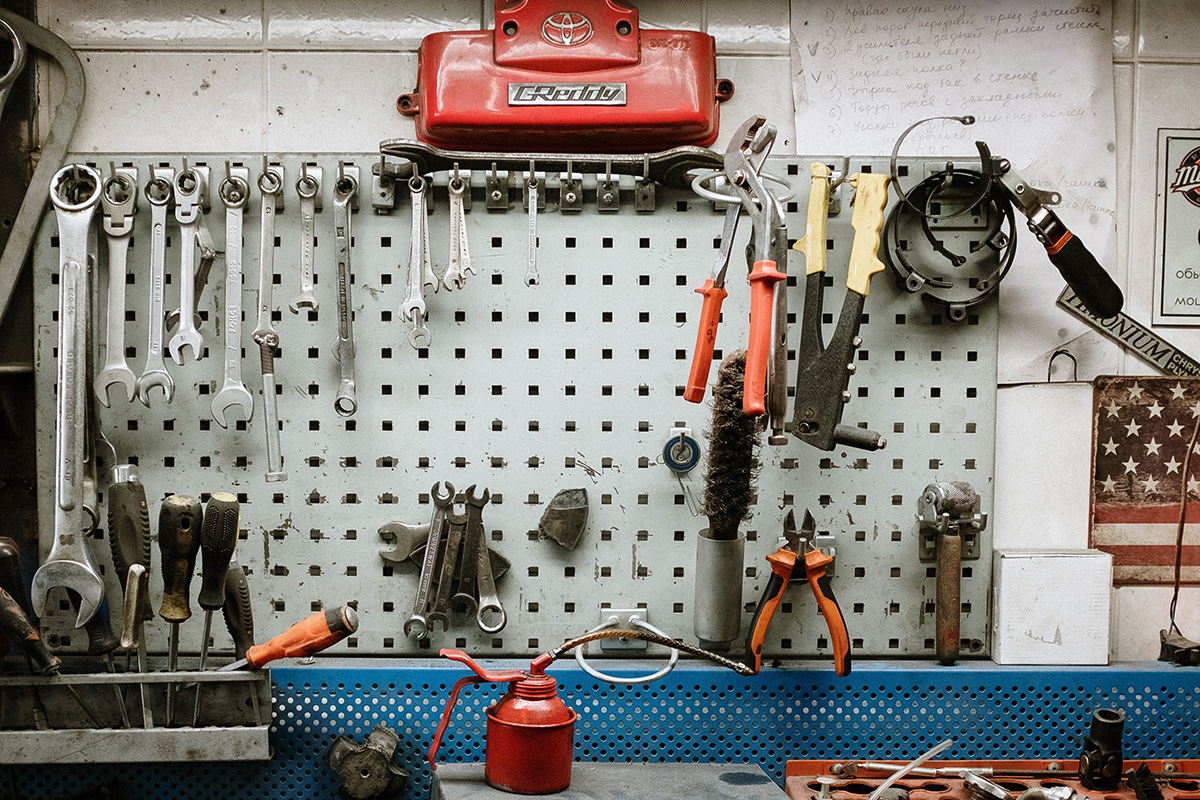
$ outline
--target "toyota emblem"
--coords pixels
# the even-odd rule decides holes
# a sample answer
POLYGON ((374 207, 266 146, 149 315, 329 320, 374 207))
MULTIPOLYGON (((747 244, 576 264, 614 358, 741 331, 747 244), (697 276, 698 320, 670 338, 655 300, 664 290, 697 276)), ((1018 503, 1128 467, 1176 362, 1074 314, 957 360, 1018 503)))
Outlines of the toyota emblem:
POLYGON ((567 47, 580 45, 589 40, 593 32, 593 27, 591 22, 581 14, 570 12, 560 12, 552 15, 545 20, 542 27, 542 36, 550 44, 567 47))

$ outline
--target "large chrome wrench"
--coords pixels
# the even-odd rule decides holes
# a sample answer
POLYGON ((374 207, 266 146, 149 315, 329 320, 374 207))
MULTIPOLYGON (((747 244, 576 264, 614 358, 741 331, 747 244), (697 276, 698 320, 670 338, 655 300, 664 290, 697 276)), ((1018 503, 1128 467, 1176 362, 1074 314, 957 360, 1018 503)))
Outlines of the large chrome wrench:
POLYGON ((426 307, 423 297, 423 281, 427 272, 432 273, 432 266, 427 266, 430 259, 428 247, 428 230, 425 207, 425 194, 430 182, 415 174, 409 182, 412 199, 412 222, 410 256, 407 277, 407 293, 401 308, 402 317, 413 325, 408 338, 410 344, 415 349, 429 346, 431 337, 425 323, 426 307))
POLYGON ((181 239, 180 282, 180 303, 178 329, 170 341, 171 354, 177 365, 184 364, 183 348, 191 347, 193 360, 200 360, 203 352, 203 340, 195 325, 195 267, 196 233, 202 213, 201 198, 203 191, 203 178, 198 172, 185 168, 175 177, 175 216, 180 228, 181 239))
POLYGON ((353 336, 353 314, 351 288, 351 202, 358 189, 358 184, 355 178, 347 174, 338 178, 334 186, 334 201, 335 253, 337 266, 338 335, 334 342, 333 357, 341 363, 340 381, 334 404, 335 411, 341 416, 346 417, 353 415, 357 408, 355 370, 355 344, 353 336))
POLYGON ((59 229, 59 329, 56 414, 55 499, 54 542, 49 556, 35 574, 30 593, 33 608, 38 617, 43 615, 49 590, 58 585, 75 591, 81 597, 75 627, 81 627, 95 615, 103 596, 103 583, 85 541, 85 532, 91 526, 84 521, 83 494, 85 443, 87 425, 86 382, 89 244, 92 220, 102 193, 102 180, 98 172, 85 165, 66 165, 54 175, 50 191, 59 229))
POLYGON ((137 387, 138 398, 146 407, 150 406, 150 390, 155 387, 162 388, 167 404, 173 400, 174 385, 165 365, 162 352, 165 269, 165 251, 167 208, 172 196, 172 181, 153 174, 145 189, 146 196, 151 205, 151 247, 148 351, 142 375, 138 378, 137 387))
POLYGON ((137 378, 125 358, 125 319, 127 256, 132 233, 137 196, 136 180, 124 174, 115 173, 104 182, 101 201, 108 253, 108 289, 105 352, 105 361, 94 381, 94 392, 105 408, 110 406, 109 387, 119 384, 125 387, 128 402, 132 402, 137 393, 137 378))
POLYGON ((274 368, 275 352, 279 345, 279 337, 272 322, 274 259, 274 240, 276 201, 283 184, 279 175, 265 168, 258 178, 261 200, 260 270, 258 297, 258 322, 252 337, 260 349, 268 465, 266 480, 270 482, 287 480, 287 475, 282 469, 282 461, 274 368))
POLYGON ((226 209, 226 234, 225 238, 226 268, 224 322, 223 328, 224 346, 224 374, 222 388, 213 399, 211 407, 213 418, 223 427, 228 427, 226 412, 232 408, 240 408, 244 419, 251 421, 254 407, 253 397, 242 381, 241 372, 242 345, 241 338, 243 252, 242 241, 243 216, 249 194, 249 186, 241 177, 232 174, 220 184, 219 195, 226 209))
POLYGON ((420 640, 426 637, 429 631, 429 624, 426 614, 429 608, 429 596, 437 562, 441 532, 444 526, 455 495, 455 489, 449 482, 445 483, 447 494, 443 496, 439 492, 443 482, 438 482, 430 489, 434 507, 412 614, 405 623, 404 632, 406 636, 420 640))

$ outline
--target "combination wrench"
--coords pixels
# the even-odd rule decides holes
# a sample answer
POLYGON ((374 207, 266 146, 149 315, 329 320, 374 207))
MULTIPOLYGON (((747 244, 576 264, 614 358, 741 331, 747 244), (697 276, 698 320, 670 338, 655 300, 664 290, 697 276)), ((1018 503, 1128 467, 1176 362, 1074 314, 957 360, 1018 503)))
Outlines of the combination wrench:
POLYGON ((402 317, 413 325, 408 338, 410 345, 415 349, 429 346, 431 338, 425 323, 426 313, 423 291, 423 282, 427 274, 433 274, 428 245, 428 229, 425 206, 425 194, 430 182, 415 174, 408 182, 412 198, 412 222, 410 256, 407 277, 407 293, 401 308, 402 317))
POLYGON ((287 480, 287 475, 282 469, 282 459, 274 368, 275 352, 279 345, 279 337, 272 322, 274 259, 274 240, 276 201, 282 187, 282 181, 278 174, 265 166, 257 181, 261 196, 260 273, 259 277, 257 326, 252 335, 260 350, 268 465, 266 480, 270 482, 287 480))
POLYGON ((344 173, 334 184, 334 203, 335 251, 337 271, 338 333, 333 346, 333 357, 340 362, 341 370, 339 386, 334 403, 334 407, 339 416, 347 417, 353 415, 357 409, 355 371, 355 345, 353 335, 353 315, 351 289, 351 203, 358 189, 358 181, 353 177, 344 173))
POLYGON ((95 614, 103 597, 104 585, 86 544, 85 533, 91 526, 84 521, 85 440, 88 428, 86 367, 87 359, 88 273, 90 265, 91 224, 102 193, 102 180, 98 172, 85 165, 69 165, 56 172, 51 184, 51 200, 55 208, 59 233, 59 324, 56 413, 55 495, 55 538, 50 554, 34 575, 30 595, 35 614, 43 616, 49 590, 58 585, 74 591, 80 598, 75 627, 83 627, 95 614))
POLYGON ((196 233, 203 211, 201 200, 203 189, 203 178, 198 172, 188 169, 185 162, 184 169, 175 177, 175 216, 180 228, 181 239, 180 280, 180 303, 178 329, 170 341, 171 354, 177 365, 182 366, 184 362, 183 348, 191 347, 193 360, 199 360, 203 353, 203 340, 195 325, 195 255, 197 238, 196 233))
POLYGON ((150 407, 150 389, 160 387, 168 404, 173 400, 174 382, 167 371, 163 357, 163 321, 167 208, 172 196, 173 173, 170 179, 153 174, 145 189, 146 196, 151 205, 151 241, 150 296, 148 326, 149 330, 146 362, 142 373, 137 382, 137 397, 146 407, 150 407))
POLYGON ((219 186, 219 195, 226 209, 226 265, 224 327, 224 374, 222 388, 213 399, 211 409, 213 417, 223 428, 228 427, 226 416, 229 409, 239 408, 247 422, 252 419, 254 406, 253 397, 241 379, 242 339, 241 335, 243 254, 242 237, 243 217, 249 194, 248 184, 243 178, 231 173, 219 186))
POLYGON ((465 221, 465 197, 468 184, 460 177, 452 177, 447 184, 450 200, 450 245, 449 266, 443 278, 443 286, 447 291, 460 290, 464 287, 467 273, 476 274, 469 252, 465 221))
POLYGON ((527 216, 528 238, 528 257, 527 270, 524 281, 527 286, 537 286, 540 281, 537 264, 537 221, 538 199, 540 184, 531 166, 529 176, 526 182, 528 209, 527 216))
POLYGON ((319 181, 305 170, 295 185, 300 200, 301 244, 300 256, 301 264, 301 289, 299 294, 289 307, 292 312, 298 314, 301 308, 317 311, 319 307, 314 295, 314 260, 316 197, 319 190, 319 181))
POLYGON ((467 515, 448 510, 447 515, 448 533, 439 576, 435 601, 427 619, 430 625, 439 621, 443 624, 443 632, 448 631, 450 620, 450 601, 455 575, 462 556, 462 546, 467 523, 467 515))
POLYGON ((439 494, 439 490, 443 484, 439 481, 431 488, 431 496, 434 506, 415 599, 412 613, 404 625, 405 636, 419 640, 425 638, 429 631, 429 622, 425 614, 429 609, 429 597, 436 567, 442 529, 455 496, 455 489, 449 482, 445 483, 446 495, 439 494))
POLYGON ((100 202, 103 210, 103 228, 106 234, 108 254, 108 292, 105 349, 105 361, 95 378, 93 387, 97 397, 106 408, 110 406, 109 387, 119 384, 125 387, 128 402, 133 402, 137 392, 137 378, 126 360, 124 338, 125 329, 126 279, 128 250, 132 233, 137 196, 136 171, 134 178, 115 171, 104 183, 100 202))

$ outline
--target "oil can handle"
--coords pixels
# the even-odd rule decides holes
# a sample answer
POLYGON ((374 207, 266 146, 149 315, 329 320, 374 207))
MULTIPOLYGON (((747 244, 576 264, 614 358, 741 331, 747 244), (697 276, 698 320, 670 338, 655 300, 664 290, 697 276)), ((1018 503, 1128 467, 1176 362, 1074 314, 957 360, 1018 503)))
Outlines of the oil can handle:
POLYGON ((428 758, 431 770, 436 771, 436 753, 439 748, 442 737, 449 723, 453 709, 456 704, 460 690, 466 685, 490 682, 483 678, 476 676, 470 676, 459 679, 453 687, 443 714, 442 718, 436 731, 429 751, 428 758))
POLYGON ((521 670, 514 669, 495 671, 487 671, 467 654, 460 650, 445 648, 439 651, 439 655, 464 664, 474 672, 483 682, 500 683, 515 681, 527 677, 527 673, 521 670))

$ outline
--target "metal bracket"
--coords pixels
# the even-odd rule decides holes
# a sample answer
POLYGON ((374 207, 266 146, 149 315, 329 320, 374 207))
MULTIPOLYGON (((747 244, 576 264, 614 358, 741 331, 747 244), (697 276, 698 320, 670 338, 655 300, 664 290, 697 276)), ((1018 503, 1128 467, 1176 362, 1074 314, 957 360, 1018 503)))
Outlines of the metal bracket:
POLYGON ((510 204, 510 194, 509 177, 506 172, 502 178, 494 163, 485 175, 485 206, 488 211, 494 211, 507 212, 510 204))
MULTIPOLYGON (((636 616, 643 622, 649 622, 649 614, 648 609, 600 609, 600 625, 626 629, 635 628, 630 617, 636 616), (614 624, 610 624, 613 617, 618 621, 614 624)), ((601 640, 600 645, 601 650, 608 651, 621 651, 646 650, 649 644, 643 640, 635 639, 614 638, 601 640)))
MULTIPOLYGON (((969 527, 959 529, 962 540, 961 557, 964 560, 978 560, 980 556, 980 543, 979 530, 969 527)), ((919 535, 919 558, 921 562, 934 562, 938 559, 936 547, 938 530, 920 530, 919 535)))

